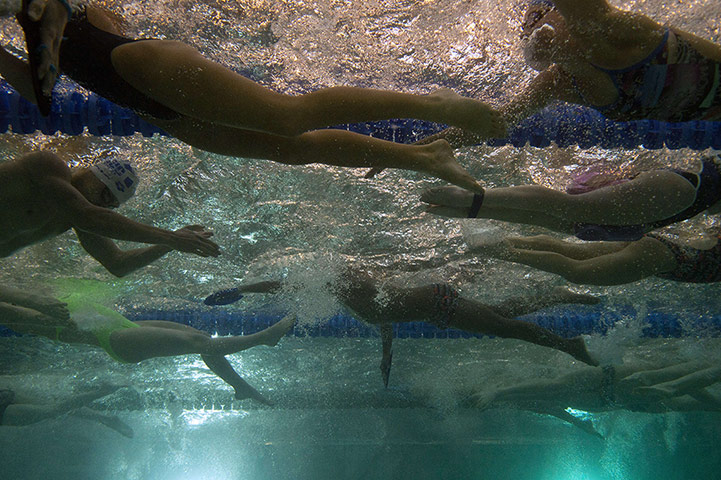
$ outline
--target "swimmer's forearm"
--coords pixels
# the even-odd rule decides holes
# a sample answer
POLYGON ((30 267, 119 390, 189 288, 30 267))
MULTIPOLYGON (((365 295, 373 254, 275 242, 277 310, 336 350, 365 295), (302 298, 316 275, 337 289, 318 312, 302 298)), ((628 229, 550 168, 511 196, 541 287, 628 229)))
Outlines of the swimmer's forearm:
POLYGON ((174 232, 150 226, 130 219, 105 208, 90 206, 74 216, 72 223, 73 228, 94 234, 118 240, 123 240, 149 244, 170 246, 172 244, 174 232))
POLYGON ((118 258, 110 265, 106 265, 106 263, 102 262, 109 272, 118 277, 123 277, 132 273, 140 269, 161 258, 174 249, 163 245, 154 245, 150 247, 140 248, 126 251, 122 251, 118 258))

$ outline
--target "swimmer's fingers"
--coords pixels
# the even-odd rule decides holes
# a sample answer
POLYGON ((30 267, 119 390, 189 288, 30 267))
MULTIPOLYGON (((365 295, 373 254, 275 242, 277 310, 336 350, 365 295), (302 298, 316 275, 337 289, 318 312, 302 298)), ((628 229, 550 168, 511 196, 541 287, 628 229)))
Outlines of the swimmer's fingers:
POLYGON ((57 0, 34 0, 28 8, 28 15, 33 19, 34 12, 42 12, 36 21, 41 21, 39 34, 40 38, 40 56, 37 75, 41 82, 44 94, 50 94, 58 76, 59 53, 63 35, 68 19, 68 9, 57 0))
POLYGON ((189 229, 183 228, 174 232, 173 239, 169 246, 173 249, 205 257, 210 256, 217 257, 220 253, 220 247, 205 236, 207 232, 199 233, 189 229))
POLYGON ((439 216, 455 218, 468 218, 468 208, 460 208, 450 207, 438 205, 430 205, 426 207, 426 213, 427 213, 439 216))
POLYGON ((206 238, 212 237, 215 234, 201 225, 187 225, 178 230, 183 230, 192 231, 197 233, 206 238))

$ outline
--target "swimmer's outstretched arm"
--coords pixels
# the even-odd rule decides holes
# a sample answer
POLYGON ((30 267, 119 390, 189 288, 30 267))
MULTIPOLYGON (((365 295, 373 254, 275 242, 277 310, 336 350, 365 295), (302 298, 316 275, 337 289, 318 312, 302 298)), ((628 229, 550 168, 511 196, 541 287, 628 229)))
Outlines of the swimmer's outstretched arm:
POLYGON ((218 245, 208 239, 212 232, 199 232, 183 229, 174 232, 154 227, 137 222, 114 212, 110 209, 97 206, 88 201, 71 183, 71 173, 67 164, 55 155, 48 152, 36 152, 22 157, 23 167, 37 191, 48 203, 56 206, 54 213, 57 222, 63 222, 67 227, 114 239, 167 246, 173 249, 202 256, 217 256, 220 252, 218 245))
MULTIPOLYGON (((75 232, 83 248, 112 274, 118 277, 122 277, 144 267, 174 250, 164 245, 156 245, 128 250, 121 250, 111 239, 79 230, 75 232)), ((192 231, 202 234, 212 234, 203 227, 196 225, 191 225, 178 229, 192 231)))

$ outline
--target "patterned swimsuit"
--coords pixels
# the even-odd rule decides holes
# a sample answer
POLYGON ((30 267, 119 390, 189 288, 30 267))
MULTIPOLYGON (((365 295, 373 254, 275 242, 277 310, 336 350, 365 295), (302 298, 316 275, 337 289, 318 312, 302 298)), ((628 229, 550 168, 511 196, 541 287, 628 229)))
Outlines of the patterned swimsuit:
POLYGON ((721 236, 717 236, 717 242, 715 246, 709 249, 703 250, 687 246, 683 246, 657 235, 649 234, 648 236, 662 242, 673 254, 676 260, 677 266, 673 271, 655 275, 658 277, 674 281, 694 283, 712 283, 721 281, 721 236))
MULTIPOLYGON (((653 119, 672 122, 684 122, 694 120, 703 120, 712 121, 721 120, 721 63, 707 58, 700 53, 682 37, 676 34, 668 27, 660 44, 648 57, 634 65, 623 69, 607 69, 593 65, 597 69, 607 74, 613 82, 618 93, 617 100, 609 105, 593 107, 612 120, 624 121, 644 119, 653 119), (675 63, 668 63, 668 42, 670 38, 674 39, 677 51, 677 59, 675 63)), ((584 99, 585 104, 591 104, 584 99)))

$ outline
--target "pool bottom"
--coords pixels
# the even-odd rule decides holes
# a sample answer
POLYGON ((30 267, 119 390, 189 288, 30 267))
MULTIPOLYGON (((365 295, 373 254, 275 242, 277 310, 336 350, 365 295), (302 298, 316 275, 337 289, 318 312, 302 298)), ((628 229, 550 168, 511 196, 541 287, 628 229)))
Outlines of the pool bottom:
POLYGON ((135 438, 127 439, 99 425, 66 418, 24 428, 5 427, 0 434, 0 452, 5 478, 26 479, 150 479, 154 480, 237 479, 321 480, 342 479, 459 479, 482 478, 527 480, 560 479, 682 479, 715 478, 721 462, 716 452, 721 431, 717 415, 712 422, 707 415, 643 415, 615 412, 598 418, 616 432, 603 441, 553 419, 524 412, 499 410, 484 412, 461 410, 446 414, 431 409, 416 408, 410 409, 340 409, 330 410, 284 409, 227 412, 202 410, 173 412, 163 411, 127 412, 119 416, 135 428, 135 438), (693 428, 694 435, 683 434, 693 428))
MULTIPOLYGON (((453 479, 481 478, 506 479, 658 479, 713 478, 721 464, 719 414, 691 413, 642 414, 616 410, 592 416, 603 440, 555 418, 503 407, 482 411, 461 407, 464 392, 537 378, 550 378, 582 367, 562 353, 516 341, 496 339, 463 339, 453 340, 401 339, 396 342, 390 389, 383 389, 378 370, 379 344, 377 339, 285 338, 277 348, 259 347, 229 358, 245 379, 277 404, 273 407, 232 399, 232 390, 207 371, 196 356, 155 359, 136 365, 120 365, 96 349, 63 345, 31 337, 10 337, 0 341, 0 358, 6 359, 0 379, 12 387, 26 387, 44 400, 109 383, 123 387, 94 407, 117 416, 134 430, 134 438, 127 438, 100 424, 68 415, 24 427, 0 427, 0 461, 8 478, 188 480, 201 479, 453 479)), ((718 338, 702 346, 697 339, 652 339, 623 352, 625 361, 706 354, 718 350, 718 338)))

